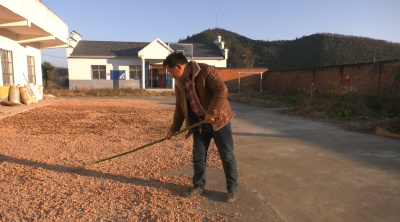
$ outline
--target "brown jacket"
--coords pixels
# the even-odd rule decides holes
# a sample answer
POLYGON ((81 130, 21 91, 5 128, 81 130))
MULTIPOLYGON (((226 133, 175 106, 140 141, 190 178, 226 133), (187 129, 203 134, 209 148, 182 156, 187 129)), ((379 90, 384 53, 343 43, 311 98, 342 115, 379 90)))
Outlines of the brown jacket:
MULTIPOLYGON (((228 97, 228 89, 223 81, 217 73, 214 67, 193 61, 187 64, 192 67, 193 71, 192 80, 195 90, 196 97, 200 102, 200 104, 204 112, 215 118, 215 120, 212 124, 214 130, 218 130, 230 122, 233 118, 234 114, 227 99, 228 97)), ((176 106, 172 124, 170 130, 174 132, 179 131, 184 121, 186 122, 186 127, 189 127, 189 121, 188 106, 185 88, 182 81, 176 80, 175 95, 176 93, 176 106)), ((192 134, 192 130, 189 130, 185 137, 187 138, 192 134)))

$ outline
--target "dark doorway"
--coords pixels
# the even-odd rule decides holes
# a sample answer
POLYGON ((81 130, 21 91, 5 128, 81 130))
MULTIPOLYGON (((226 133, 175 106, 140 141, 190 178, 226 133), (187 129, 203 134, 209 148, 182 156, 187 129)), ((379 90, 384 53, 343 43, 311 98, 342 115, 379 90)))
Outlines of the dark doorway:
POLYGON ((152 69, 152 87, 158 87, 158 69, 152 69))

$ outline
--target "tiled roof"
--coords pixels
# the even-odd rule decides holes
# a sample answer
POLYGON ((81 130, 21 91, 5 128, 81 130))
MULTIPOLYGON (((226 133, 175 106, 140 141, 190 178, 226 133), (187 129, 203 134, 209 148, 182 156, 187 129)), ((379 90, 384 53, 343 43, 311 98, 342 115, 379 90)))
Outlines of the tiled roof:
POLYGON ((89 41, 81 40, 77 45, 70 56, 72 57, 77 56, 112 56, 121 57, 119 56, 126 57, 137 57, 139 51, 149 44, 149 42, 146 43, 142 42, 124 42, 102 41, 89 41))
POLYGON ((213 44, 207 44, 193 43, 193 57, 223 57, 223 56, 217 45, 213 44))
MULTIPOLYGON (((91 41, 81 40, 77 45, 70 56, 72 57, 99 56, 122 57, 137 57, 140 50, 141 50, 149 44, 149 42, 125 42, 103 41, 91 41)), ((214 44, 205 44, 193 43, 193 57, 223 57, 223 56, 218 47, 214 44)), ((174 49, 174 47, 171 48, 174 49)))

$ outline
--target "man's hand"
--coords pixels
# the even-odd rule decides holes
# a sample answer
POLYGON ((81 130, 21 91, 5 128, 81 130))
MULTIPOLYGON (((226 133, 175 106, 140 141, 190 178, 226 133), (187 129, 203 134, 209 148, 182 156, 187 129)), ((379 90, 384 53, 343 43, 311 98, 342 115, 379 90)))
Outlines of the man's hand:
POLYGON ((170 136, 174 134, 174 132, 170 130, 166 133, 166 138, 168 139, 172 139, 174 138, 170 136))
POLYGON ((206 113, 205 122, 206 123, 212 123, 215 119, 209 115, 207 114, 206 113))

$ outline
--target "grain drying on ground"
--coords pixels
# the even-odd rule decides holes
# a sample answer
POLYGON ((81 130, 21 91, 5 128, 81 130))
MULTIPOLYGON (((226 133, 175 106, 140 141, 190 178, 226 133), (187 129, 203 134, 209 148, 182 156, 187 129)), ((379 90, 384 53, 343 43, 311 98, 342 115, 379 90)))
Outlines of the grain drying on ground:
MULTIPOLYGON (((109 221, 195 221, 220 219, 216 214, 202 213, 199 198, 188 199, 182 198, 182 192, 192 186, 187 176, 164 176, 166 171, 191 165, 191 157, 192 139, 184 139, 183 133, 176 138, 119 158, 93 165, 85 169, 79 169, 72 167, 124 152, 158 139, 163 138, 172 121, 173 107, 159 104, 149 101, 127 100, 66 100, 58 103, 25 112, 0 121, 0 173, 0 221, 20 220, 33 221, 80 221, 84 220, 109 221)), ((214 143, 210 148, 207 165, 219 169, 221 165, 214 143)))

